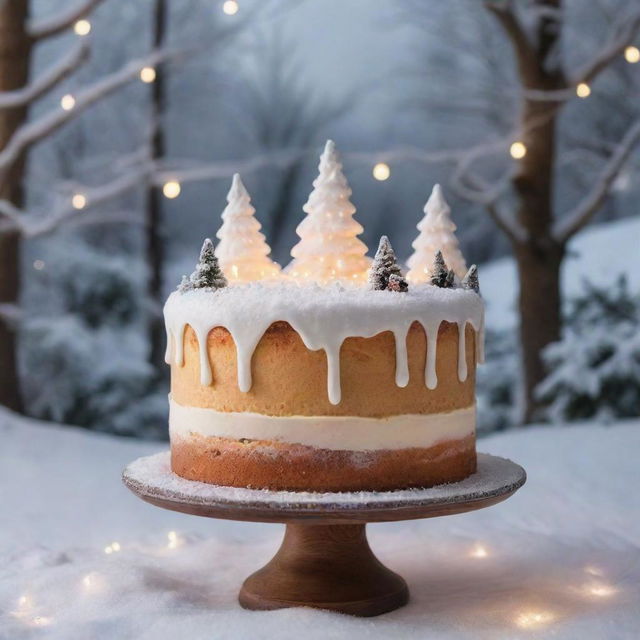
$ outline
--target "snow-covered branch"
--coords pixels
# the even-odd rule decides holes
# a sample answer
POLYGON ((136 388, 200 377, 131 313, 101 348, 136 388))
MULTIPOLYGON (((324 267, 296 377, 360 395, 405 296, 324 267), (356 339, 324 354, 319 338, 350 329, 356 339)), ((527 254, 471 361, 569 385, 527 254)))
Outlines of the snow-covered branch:
MULTIPOLYGON (((99 186, 82 190, 87 202, 86 208, 77 211, 68 199, 44 217, 34 220, 30 220, 31 216, 23 216, 20 220, 20 230, 24 236, 31 237, 44 235, 56 230, 60 225, 76 217, 84 216, 99 207, 137 188, 147 180, 153 169, 152 165, 148 163, 121 175, 109 182, 99 186)), ((110 211, 104 211, 96 215, 92 213, 93 222, 112 222, 110 211)))
POLYGON ((156 51, 146 57, 131 61, 118 70, 102 78, 93 84, 86 87, 73 96, 75 101, 73 108, 66 110, 59 108, 53 110, 20 128, 0 153, 0 177, 32 145, 49 135, 69 121, 76 117, 91 105, 117 90, 132 80, 137 78, 141 68, 155 65, 173 56, 182 55, 175 51, 156 51))
POLYGON ((68 29, 78 20, 86 16, 93 11, 95 7, 104 0, 81 0, 75 5, 71 6, 64 11, 56 14, 52 17, 30 22, 27 29, 30 37, 35 40, 42 39, 57 35, 68 29))
POLYGON ((590 192, 586 196, 574 209, 566 214, 555 226, 553 234, 557 241, 563 243, 570 239, 574 234, 586 225, 603 203, 608 194, 609 190, 635 146, 640 142, 640 120, 637 120, 628 130, 609 159, 590 192))
POLYGON ((513 243, 526 241, 527 233, 514 216, 509 214, 500 203, 500 198, 507 190, 512 177, 512 170, 508 171, 498 180, 491 184, 478 175, 470 172, 470 165, 466 165, 457 169, 452 176, 450 183, 453 190, 468 201, 483 205, 495 224, 513 243))
POLYGON ((71 51, 48 69, 32 83, 20 89, 12 91, 0 92, 0 109, 14 108, 32 103, 76 70, 88 57, 89 49, 89 43, 86 38, 78 41, 71 51))
POLYGON ((589 83, 617 57, 623 53, 626 47, 632 43, 640 30, 640 11, 636 10, 634 12, 621 16, 613 28, 613 33, 605 44, 595 57, 577 72, 572 78, 571 82, 573 87, 579 83, 589 83))
POLYGON ((513 4, 510 0, 500 1, 485 1, 485 6, 496 18, 503 28, 510 40, 513 46, 517 56, 519 64, 522 68, 536 64, 535 55, 528 36, 524 27, 520 22, 513 9, 513 4))

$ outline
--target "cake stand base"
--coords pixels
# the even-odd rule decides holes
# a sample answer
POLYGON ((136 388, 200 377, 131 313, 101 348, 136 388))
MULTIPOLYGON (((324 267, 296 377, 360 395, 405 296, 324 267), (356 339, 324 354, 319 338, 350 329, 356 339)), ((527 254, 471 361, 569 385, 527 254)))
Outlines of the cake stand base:
POLYGON ((319 493, 255 490, 216 486, 182 479, 171 472, 168 451, 132 462, 123 472, 123 481, 130 490, 145 501, 160 507, 192 515, 245 521, 286 523, 286 531, 281 547, 271 561, 244 581, 239 596, 240 604, 247 609, 266 610, 300 606, 312 607, 360 616, 374 616, 394 610, 408 603, 409 593, 405 581, 379 561, 370 549, 365 532, 366 523, 395 521, 451 515, 484 508, 505 500, 524 484, 526 477, 524 469, 510 460, 479 453, 477 473, 458 483, 423 489, 381 492, 319 493))
POLYGON ((288 524, 282 545, 274 557, 268 564, 245 580, 239 595, 240 604, 247 609, 267 610, 288 607, 307 606, 360 616, 375 616, 395 609, 407 603, 409 594, 405 581, 382 564, 371 551, 366 537, 365 524, 343 525, 319 525, 288 524))

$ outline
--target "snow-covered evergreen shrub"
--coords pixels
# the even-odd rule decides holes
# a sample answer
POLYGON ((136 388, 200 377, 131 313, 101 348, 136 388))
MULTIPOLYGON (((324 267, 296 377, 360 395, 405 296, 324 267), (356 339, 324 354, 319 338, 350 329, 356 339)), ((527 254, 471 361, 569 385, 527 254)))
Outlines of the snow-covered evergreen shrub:
POLYGON ((147 362, 148 347, 143 304, 144 271, 140 262, 125 255, 110 255, 91 247, 77 237, 71 246, 64 244, 47 256, 47 268, 35 297, 42 300, 42 308, 35 307, 21 329, 23 384, 29 413, 36 417, 73 424, 97 430, 137 436, 156 437, 166 434, 166 390, 158 388, 157 374, 147 362))
POLYGON ((622 417, 634 417, 640 415, 640 293, 630 293, 625 276, 621 276, 613 286, 603 289, 585 282, 586 293, 571 304, 561 340, 548 346, 543 354, 549 373, 537 390, 538 395, 547 405, 541 417, 551 421, 565 421, 591 419, 604 420, 622 417))
POLYGON ((495 331, 487 330, 485 338, 485 364, 477 368, 477 422, 478 432, 483 433, 507 429, 516 425, 516 418, 515 410, 520 374, 516 331, 511 330, 495 331))

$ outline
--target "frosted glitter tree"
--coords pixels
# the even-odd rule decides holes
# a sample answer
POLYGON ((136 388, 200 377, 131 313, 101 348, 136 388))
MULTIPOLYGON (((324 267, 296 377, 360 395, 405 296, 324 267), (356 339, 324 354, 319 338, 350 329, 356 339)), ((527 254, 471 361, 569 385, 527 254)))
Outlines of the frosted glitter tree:
POLYGON ((302 209, 308 214, 296 229, 301 240, 292 248, 291 254, 294 259, 289 266, 287 272, 294 278, 322 283, 334 280, 362 282, 366 280, 370 261, 365 256, 368 247, 356 237, 363 232, 362 226, 352 217, 356 210, 349 198, 352 192, 342 171, 342 167, 333 141, 328 140, 320 159, 319 174, 313 183, 314 189, 302 209))
POLYGON ((206 237, 201 249, 198 262, 194 271, 188 280, 184 275, 179 290, 183 293, 193 289, 219 289, 227 286, 227 280, 219 264, 212 241, 206 237))
POLYGON ((255 216, 255 209, 250 203, 250 197, 238 174, 235 174, 227 198, 228 204, 222 214, 223 223, 216 235, 220 241, 216 249, 216 254, 223 270, 231 282, 244 282, 276 277, 280 271, 280 266, 268 257, 271 251, 265 240, 265 236, 260 232, 261 226, 255 216))
POLYGON ((444 198, 440 185, 436 184, 424 208, 425 216, 417 226, 420 233, 412 244, 414 252, 406 263, 408 267, 407 280, 412 283, 429 282, 434 261, 435 254, 440 250, 448 267, 452 269, 458 278, 463 278, 467 271, 465 260, 460 250, 458 241, 454 233, 456 226, 451 219, 450 214, 451 210, 444 198))

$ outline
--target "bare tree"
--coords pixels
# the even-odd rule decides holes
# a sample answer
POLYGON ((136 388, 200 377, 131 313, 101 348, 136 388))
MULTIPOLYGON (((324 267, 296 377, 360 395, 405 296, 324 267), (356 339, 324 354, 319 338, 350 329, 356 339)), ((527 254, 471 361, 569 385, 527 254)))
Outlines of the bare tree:
MULTIPOLYGON (((162 235, 162 196, 160 187, 150 181, 147 185, 145 226, 146 246, 146 260, 149 273, 147 290, 151 311, 149 324, 150 344, 150 363, 160 371, 163 358, 164 328, 160 311, 162 295, 162 272, 164 261, 164 245, 162 235)), ((162 121, 166 105, 166 92, 165 65, 159 65, 155 70, 155 79, 152 83, 150 117, 152 129, 150 151, 152 161, 164 157, 166 149, 164 132, 162 121)), ((165 43, 167 32, 168 9, 167 0, 155 0, 153 5, 152 28, 153 48, 161 48, 165 43)))
MULTIPOLYGON (((559 339, 562 325, 560 275, 568 241, 590 221, 607 200, 612 186, 640 138, 640 118, 636 114, 614 144, 598 145, 598 153, 590 156, 591 162, 599 158, 599 167, 585 194, 566 211, 559 210, 558 197, 561 159, 559 137, 570 124, 560 117, 579 91, 590 91, 591 85, 620 58, 640 30, 640 8, 637 3, 619 3, 607 38, 582 66, 573 65, 563 53, 563 45, 570 34, 563 0, 484 1, 484 7, 497 21, 515 56, 515 79, 519 86, 520 102, 518 111, 513 114, 514 125, 507 135, 473 144, 469 150, 452 154, 448 160, 456 163, 450 183, 461 196, 484 207, 494 222, 508 238, 517 264, 520 288, 518 304, 523 363, 523 423, 531 422, 539 405, 534 391, 546 374, 540 353, 546 345, 559 339), (504 163, 510 148, 514 159, 500 173, 486 171, 504 163)), ((512 87, 506 86, 493 97, 501 108, 512 93, 512 87)), ((426 18, 426 3, 411 2, 411 11, 426 18)), ((596 12, 598 3, 592 3, 588 9, 596 12)), ((589 40, 587 33, 582 33, 583 39, 589 40)))
MULTIPOLYGON (((29 112, 32 105, 76 71, 89 56, 89 40, 80 36, 65 55, 37 77, 32 77, 31 67, 34 48, 44 39, 70 32, 79 21, 88 17, 102 0, 80 0, 69 8, 41 21, 30 20, 31 0, 13 0, 0 3, 0 366, 2 378, 0 386, 0 403, 17 410, 21 410, 16 358, 18 307, 19 292, 20 240, 22 236, 47 232, 77 212, 78 205, 58 199, 46 217, 30 214, 24 210, 24 177, 27 155, 34 145, 50 136, 91 106, 138 77, 141 67, 157 64, 167 57, 167 52, 155 51, 141 59, 129 61, 120 68, 79 89, 61 105, 29 120, 29 112)), ((119 175, 110 182, 94 188, 85 194, 85 201, 95 206, 137 185, 141 174, 149 174, 148 163, 119 175)))

